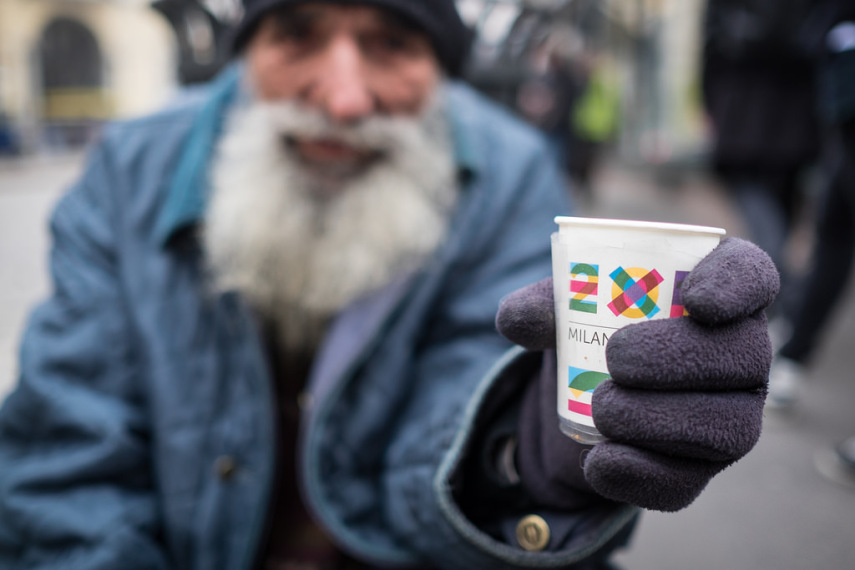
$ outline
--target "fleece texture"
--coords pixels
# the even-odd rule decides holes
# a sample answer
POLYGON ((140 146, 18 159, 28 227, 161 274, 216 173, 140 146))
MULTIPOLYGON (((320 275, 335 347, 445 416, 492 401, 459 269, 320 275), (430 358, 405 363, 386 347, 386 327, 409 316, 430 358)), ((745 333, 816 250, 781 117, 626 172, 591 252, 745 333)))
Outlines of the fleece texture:
POLYGON ((555 326, 551 278, 525 287, 502 300, 496 321, 498 330, 509 339, 529 349, 544 351, 544 364, 538 380, 530 385, 521 410, 518 462, 523 485, 536 502, 570 507, 590 499, 591 490, 605 498, 655 510, 674 511, 687 507, 700 494, 712 477, 750 451, 759 439, 769 368, 772 356, 764 310, 778 294, 780 279, 773 263, 760 248, 742 239, 728 238, 698 264, 684 282, 682 294, 689 317, 655 320, 626 326, 611 337, 606 352, 610 378, 594 391, 592 410, 595 423, 607 440, 592 447, 579 445, 560 434, 555 419, 555 326))

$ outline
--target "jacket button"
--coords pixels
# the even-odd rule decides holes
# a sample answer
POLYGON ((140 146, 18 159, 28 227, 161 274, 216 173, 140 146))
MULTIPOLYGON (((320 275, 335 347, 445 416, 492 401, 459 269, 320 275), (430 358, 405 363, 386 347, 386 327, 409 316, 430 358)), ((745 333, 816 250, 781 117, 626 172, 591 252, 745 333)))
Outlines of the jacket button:
POLYGON ((516 528, 516 537, 519 544, 522 548, 528 551, 542 551, 547 545, 550 538, 550 530, 546 521, 541 517, 537 515, 528 515, 520 520, 516 528))
POLYGON ((237 463, 233 457, 228 455, 224 455, 216 458, 214 465, 214 470, 219 479, 223 481, 227 481, 231 479, 237 470, 237 463))
POLYGON ((311 394, 307 391, 303 391, 298 395, 297 400, 297 405, 299 410, 303 412, 307 412, 311 410, 313 406, 313 398, 311 394))

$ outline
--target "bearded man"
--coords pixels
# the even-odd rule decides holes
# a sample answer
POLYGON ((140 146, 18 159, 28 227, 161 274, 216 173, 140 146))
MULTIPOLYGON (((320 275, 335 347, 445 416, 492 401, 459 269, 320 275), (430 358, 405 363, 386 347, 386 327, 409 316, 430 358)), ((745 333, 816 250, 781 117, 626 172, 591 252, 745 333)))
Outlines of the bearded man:
POLYGON ((451 0, 245 0, 245 15, 235 37, 237 60, 202 94, 191 95, 159 114, 107 128, 81 179, 58 204, 52 220, 54 293, 33 314, 22 345, 20 381, 0 413, 0 566, 15 568, 157 569, 536 568, 607 568, 610 553, 626 541, 640 508, 674 511, 691 504, 710 478, 747 452, 758 440, 770 353, 763 309, 776 294, 777 276, 769 259, 748 242, 729 240, 702 261, 685 282, 682 297, 691 317, 628 326, 609 340, 610 380, 595 392, 594 417, 608 440, 591 448, 560 435, 555 414, 554 328, 549 244, 554 215, 569 213, 565 190, 539 136, 456 81, 470 37, 451 0))

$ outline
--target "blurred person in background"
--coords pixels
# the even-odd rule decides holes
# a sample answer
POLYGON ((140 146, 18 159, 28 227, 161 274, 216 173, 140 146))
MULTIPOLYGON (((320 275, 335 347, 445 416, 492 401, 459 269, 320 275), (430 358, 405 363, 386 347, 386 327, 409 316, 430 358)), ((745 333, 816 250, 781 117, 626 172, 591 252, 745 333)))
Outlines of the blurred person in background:
POLYGON ((702 96, 712 129, 712 168, 733 198, 750 232, 751 238, 771 256, 782 276, 782 291, 770 316, 779 316, 796 295, 794 279, 787 260, 787 243, 802 210, 806 170, 815 165, 821 143, 815 92, 815 61, 805 41, 804 28, 814 0, 795 0, 783 3, 777 0, 708 0, 704 17, 702 64, 702 96))
POLYGON ((570 212, 558 171, 537 133, 456 81, 470 38, 451 0, 244 0, 245 14, 235 36, 236 61, 212 83, 158 114, 108 127, 80 179, 60 201, 51 219, 53 295, 34 311, 22 342, 19 383, 0 409, 0 568, 242 569, 463 568, 608 568, 611 551, 626 543, 640 508, 675 511, 690 505, 711 478, 748 452, 759 438, 771 350, 763 310, 777 294, 778 274, 762 250, 743 240, 728 240, 703 260, 684 282, 681 297, 691 316, 638 323, 613 334, 608 346, 612 378, 594 392, 593 416, 607 441, 583 447, 561 434, 557 427, 550 241, 554 215, 570 212))
MULTIPOLYGON (((819 347, 819 343, 846 291, 855 255, 855 4, 846 0, 820 0, 816 5, 810 21, 817 31, 819 71, 819 113, 827 130, 824 169, 827 178, 816 224, 811 263, 798 302, 787 315, 791 333, 777 352, 771 368, 768 405, 776 409, 791 410, 798 402, 804 390, 809 366, 819 347)), ((851 437, 831 450, 822 450, 817 457, 818 466, 825 475, 855 486, 855 437, 851 437)))
POLYGON ((608 58, 605 54, 589 53, 578 64, 586 70, 584 86, 571 107, 569 121, 570 125, 566 155, 567 170, 578 194, 590 203, 595 199, 593 181, 606 146, 616 140, 620 129, 621 111, 620 91, 608 58))
POLYGON ((570 28, 554 26, 531 55, 531 67, 530 76, 523 80, 517 89, 515 107, 524 119, 544 132, 557 161, 563 169, 567 167, 566 157, 569 140, 569 117, 574 103, 582 92, 586 79, 586 73, 582 66, 575 63, 575 57, 580 51, 582 38, 570 28))
POLYGON ((515 107, 522 117, 545 133, 558 162, 567 175, 574 195, 589 203, 593 199, 592 179, 604 146, 615 137, 619 124, 620 93, 615 85, 606 57, 587 49, 581 33, 566 25, 554 25, 532 56, 532 74, 521 83, 517 91, 515 107))

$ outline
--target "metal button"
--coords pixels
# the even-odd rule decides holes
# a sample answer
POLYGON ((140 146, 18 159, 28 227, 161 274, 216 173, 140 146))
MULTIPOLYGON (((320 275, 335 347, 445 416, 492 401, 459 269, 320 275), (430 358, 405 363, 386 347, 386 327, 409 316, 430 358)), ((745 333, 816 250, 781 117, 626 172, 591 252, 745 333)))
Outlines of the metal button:
POLYGON ((234 475, 237 470, 237 463, 233 457, 228 455, 224 455, 219 457, 215 460, 214 467, 215 472, 222 481, 230 480, 234 475))
POLYGON ((310 411, 313 406, 313 398, 311 394, 307 391, 303 391, 298 395, 297 400, 297 405, 299 410, 305 412, 310 411))
POLYGON ((550 530, 546 521, 541 517, 537 515, 528 515, 520 520, 516 528, 516 537, 519 544, 522 548, 528 551, 541 551, 546 547, 550 539, 550 530))

